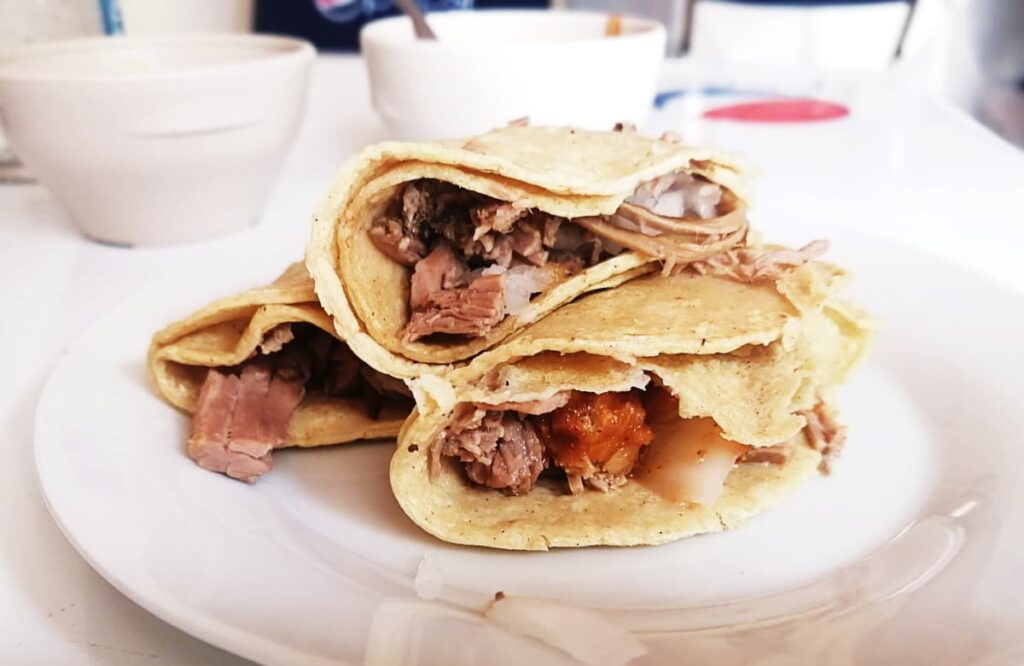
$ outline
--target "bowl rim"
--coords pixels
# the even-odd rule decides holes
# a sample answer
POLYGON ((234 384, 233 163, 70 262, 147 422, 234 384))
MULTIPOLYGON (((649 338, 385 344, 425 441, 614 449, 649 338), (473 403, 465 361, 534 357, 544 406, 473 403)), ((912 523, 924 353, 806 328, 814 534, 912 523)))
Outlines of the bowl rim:
POLYGON ((485 9, 469 11, 449 11, 432 13, 428 17, 428 21, 449 22, 489 20, 504 21, 524 18, 533 21, 555 20, 562 21, 569 20, 592 21, 618 15, 631 31, 611 38, 603 35, 595 37, 567 38, 554 41, 524 42, 451 42, 417 39, 413 36, 411 21, 406 15, 400 15, 379 19, 366 24, 360 31, 359 38, 361 49, 365 51, 368 46, 395 51, 434 52, 463 52, 470 51, 478 55, 507 51, 510 47, 519 50, 527 49, 539 51, 567 46, 600 45, 610 47, 666 38, 665 26, 656 20, 623 13, 579 10, 539 9, 522 8, 518 9, 485 9), (383 33, 399 22, 409 24, 409 39, 398 40, 385 38, 383 33))
POLYGON ((208 34, 98 36, 54 41, 28 45, 0 58, 0 83, 15 82, 109 82, 121 83, 206 78, 235 74, 279 62, 312 60, 317 52, 310 42, 302 39, 276 35, 241 33, 206 33, 208 34), (209 44, 264 49, 259 56, 238 61, 158 71, 98 72, 33 72, 19 71, 17 64, 56 54, 90 53, 150 47, 175 46, 196 46, 209 44))

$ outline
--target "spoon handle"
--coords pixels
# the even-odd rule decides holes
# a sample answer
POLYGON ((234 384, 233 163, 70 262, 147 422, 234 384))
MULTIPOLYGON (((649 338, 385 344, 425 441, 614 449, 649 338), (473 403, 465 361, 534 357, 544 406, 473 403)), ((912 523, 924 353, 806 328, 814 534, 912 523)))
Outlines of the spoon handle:
POLYGON ((402 12, 409 16, 412 21, 416 37, 420 39, 428 39, 435 40, 438 38, 427 22, 423 13, 415 0, 394 0, 402 12))

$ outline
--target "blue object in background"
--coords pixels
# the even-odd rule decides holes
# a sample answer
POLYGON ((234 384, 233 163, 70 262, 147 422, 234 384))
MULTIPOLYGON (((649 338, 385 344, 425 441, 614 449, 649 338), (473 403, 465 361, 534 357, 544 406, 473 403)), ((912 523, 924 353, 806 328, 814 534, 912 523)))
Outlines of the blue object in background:
POLYGON ((99 6, 103 27, 104 33, 108 35, 118 35, 123 33, 123 24, 119 5, 117 0, 99 0, 99 6))
MULTIPOLYGON (((358 50, 358 34, 362 26, 373 19, 400 14, 392 0, 257 0, 255 8, 255 31, 296 36, 309 40, 320 50, 358 50)), ((419 0, 420 6, 427 12, 493 8, 548 8, 548 0, 419 0)))

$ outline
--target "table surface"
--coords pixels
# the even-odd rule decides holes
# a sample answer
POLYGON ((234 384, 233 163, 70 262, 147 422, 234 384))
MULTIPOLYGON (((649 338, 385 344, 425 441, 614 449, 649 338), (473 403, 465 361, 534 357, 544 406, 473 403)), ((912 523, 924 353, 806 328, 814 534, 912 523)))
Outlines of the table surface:
MULTIPOLYGON (((4 314, 0 319, 0 345, 8 352, 5 379, 0 384, 0 429, 3 433, 4 463, 0 468, 0 662, 29 665, 242 664, 246 662, 192 638, 142 610, 110 586, 77 555, 51 519, 37 487, 31 448, 35 404, 48 372, 71 341, 134 290, 203 262, 215 262, 226 253, 280 247, 281 264, 301 256, 311 209, 340 163, 357 148, 385 138, 385 131, 370 109, 368 88, 361 60, 350 55, 318 59, 305 121, 259 224, 226 238, 174 248, 128 249, 104 246, 85 240, 49 193, 38 185, 0 185, 0 281, 4 294, 4 314)), ((652 117, 651 128, 673 127, 690 140, 744 151, 761 173, 752 221, 767 237, 798 240, 855 230, 912 245, 968 267, 1024 292, 1024 274, 1016 257, 1024 243, 1024 214, 1017 199, 1024 190, 1024 155, 953 108, 920 95, 895 73, 817 83, 818 91, 851 107, 849 117, 822 123, 756 124, 700 120, 699 95, 683 95, 652 117)), ((663 89, 690 86, 694 72, 681 63, 666 65, 663 89)), ((926 279, 911 274, 893 279, 926 279)))

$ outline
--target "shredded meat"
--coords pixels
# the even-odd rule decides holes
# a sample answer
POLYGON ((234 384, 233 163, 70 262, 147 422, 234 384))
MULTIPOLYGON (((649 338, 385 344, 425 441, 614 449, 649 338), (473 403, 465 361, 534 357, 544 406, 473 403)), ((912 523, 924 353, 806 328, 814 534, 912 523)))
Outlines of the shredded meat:
POLYGON ((798 249, 762 250, 751 248, 733 248, 715 256, 689 264, 688 269, 700 275, 715 275, 742 282, 753 282, 761 280, 775 280, 786 270, 810 262, 825 253, 828 248, 828 240, 817 240, 798 249))
POLYGON ((511 230, 515 223, 529 213, 530 208, 517 203, 495 202, 474 207, 470 212, 472 220, 476 226, 474 233, 474 239, 478 239, 488 232, 495 231, 499 233, 505 233, 511 230))
POLYGON ((802 412, 807 422, 805 432, 811 448, 822 453, 822 459, 819 465, 819 471, 824 474, 830 474, 832 463, 839 455, 845 442, 846 436, 846 427, 839 424, 835 419, 835 415, 823 402, 819 402, 813 409, 802 412))
POLYGON ((559 229, 575 228, 560 218, 540 212, 518 202, 502 202, 440 181, 422 180, 405 184, 387 212, 372 224, 369 237, 379 250, 393 260, 414 268, 410 288, 410 319, 402 335, 408 343, 437 333, 475 337, 484 335, 506 316, 521 312, 533 296, 581 269, 623 249, 607 244, 577 228, 574 237, 559 229), (510 272, 507 281, 492 277, 503 270, 510 272), (532 275, 523 271, 531 266, 543 270, 532 275), (507 292, 503 294, 491 293, 497 285, 507 292))
POLYGON ((370 237, 375 246, 391 259, 403 265, 413 266, 425 256, 426 249, 421 241, 414 236, 404 233, 403 224, 400 220, 394 218, 386 217, 378 221, 369 231, 370 237))
POLYGON ((431 474, 436 478, 440 455, 454 456, 463 463, 467 476, 476 483, 517 495, 528 493, 549 461, 533 427, 512 413, 471 409, 466 411, 444 430, 432 444, 432 459, 431 474))

